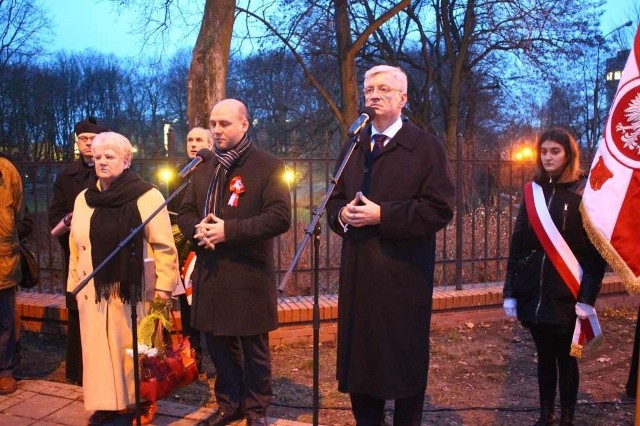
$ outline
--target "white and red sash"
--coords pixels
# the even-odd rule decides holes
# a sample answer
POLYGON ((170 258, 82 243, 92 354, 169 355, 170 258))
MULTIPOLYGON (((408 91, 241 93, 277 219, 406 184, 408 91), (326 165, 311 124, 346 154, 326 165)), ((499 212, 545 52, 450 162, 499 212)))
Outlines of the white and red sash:
MULTIPOLYGON (((577 259, 555 225, 549 213, 541 186, 534 182, 530 182, 525 185, 524 194, 529 221, 546 254, 577 301, 583 271, 577 259)), ((590 345, 594 348, 600 341, 602 334, 596 314, 584 319, 577 318, 572 344, 571 355, 577 357, 581 356, 583 347, 590 345)))
POLYGON ((181 279, 179 285, 176 286, 171 296, 178 296, 184 294, 186 297, 188 304, 191 305, 192 303, 192 294, 193 290, 191 277, 197 257, 194 251, 190 251, 180 272, 180 277, 181 279))

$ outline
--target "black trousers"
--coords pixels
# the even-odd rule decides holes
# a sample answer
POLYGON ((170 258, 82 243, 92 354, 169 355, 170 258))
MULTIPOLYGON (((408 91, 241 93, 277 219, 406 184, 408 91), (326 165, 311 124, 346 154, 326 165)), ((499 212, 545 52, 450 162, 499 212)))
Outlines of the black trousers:
POLYGON ((0 378, 13 377, 13 373, 17 366, 17 361, 15 356, 16 346, 16 329, 14 319, 15 319, 16 299, 16 287, 11 287, 0 290, 0 378))
POLYGON ((576 405, 579 382, 579 372, 577 358, 570 356, 570 351, 573 332, 573 328, 546 324, 528 324, 529 328, 538 352, 538 379, 540 404, 553 405, 555 401, 556 387, 559 386, 560 402, 562 406, 568 407, 576 405))
MULTIPOLYGON (((351 393, 350 396, 353 412, 357 426, 385 426, 385 415, 384 411, 385 401, 366 394, 355 393, 351 393)), ((422 418, 424 400, 425 392, 407 398, 395 399, 393 422, 393 426, 420 426, 422 418)))
POLYGON ((71 293, 66 293, 67 319, 66 365, 65 370, 66 376, 66 380, 71 383, 82 385, 83 374, 82 353, 82 349, 80 333, 80 324, 78 307, 75 299, 71 293))
POLYGON ((202 367, 200 364, 202 358, 201 335, 199 331, 191 325, 191 307, 188 303, 186 295, 180 295, 178 297, 183 336, 188 337, 192 347, 196 353, 196 359, 198 362, 198 368, 202 367))
POLYGON ((205 335, 206 345, 217 373, 214 389, 216 399, 221 409, 228 413, 232 413, 239 409, 247 417, 264 417, 273 396, 269 342, 268 333, 249 336, 217 336, 208 332, 205 335))

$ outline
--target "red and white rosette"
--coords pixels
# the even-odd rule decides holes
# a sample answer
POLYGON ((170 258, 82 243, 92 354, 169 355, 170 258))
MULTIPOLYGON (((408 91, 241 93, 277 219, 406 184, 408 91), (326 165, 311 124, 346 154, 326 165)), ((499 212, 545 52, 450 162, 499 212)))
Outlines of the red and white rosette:
POLYGON ((240 194, 245 193, 245 187, 242 181, 241 176, 236 176, 231 179, 230 184, 230 190, 232 194, 228 202, 229 206, 237 207, 240 194))

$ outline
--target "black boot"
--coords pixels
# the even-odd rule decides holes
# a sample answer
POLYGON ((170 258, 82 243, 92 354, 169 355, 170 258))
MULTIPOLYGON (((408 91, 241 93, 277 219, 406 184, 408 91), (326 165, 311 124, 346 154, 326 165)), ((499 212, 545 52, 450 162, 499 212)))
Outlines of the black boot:
POLYGON ((555 408, 553 402, 541 402, 540 413, 540 417, 534 425, 535 426, 551 426, 555 424, 555 408))
POLYGON ((561 404, 561 409, 560 426, 574 426, 575 403, 571 404, 561 404))

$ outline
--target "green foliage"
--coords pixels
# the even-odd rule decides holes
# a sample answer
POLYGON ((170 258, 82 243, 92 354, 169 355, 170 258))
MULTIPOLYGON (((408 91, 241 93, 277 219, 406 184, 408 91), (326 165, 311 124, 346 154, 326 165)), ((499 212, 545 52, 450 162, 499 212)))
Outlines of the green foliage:
POLYGON ((160 349, 164 347, 161 333, 157 333, 160 327, 158 327, 159 323, 165 330, 172 331, 172 323, 169 317, 169 312, 170 306, 168 301, 158 297, 157 297, 149 304, 151 305, 149 314, 144 317, 139 323, 137 335, 139 344, 142 344, 160 349))

